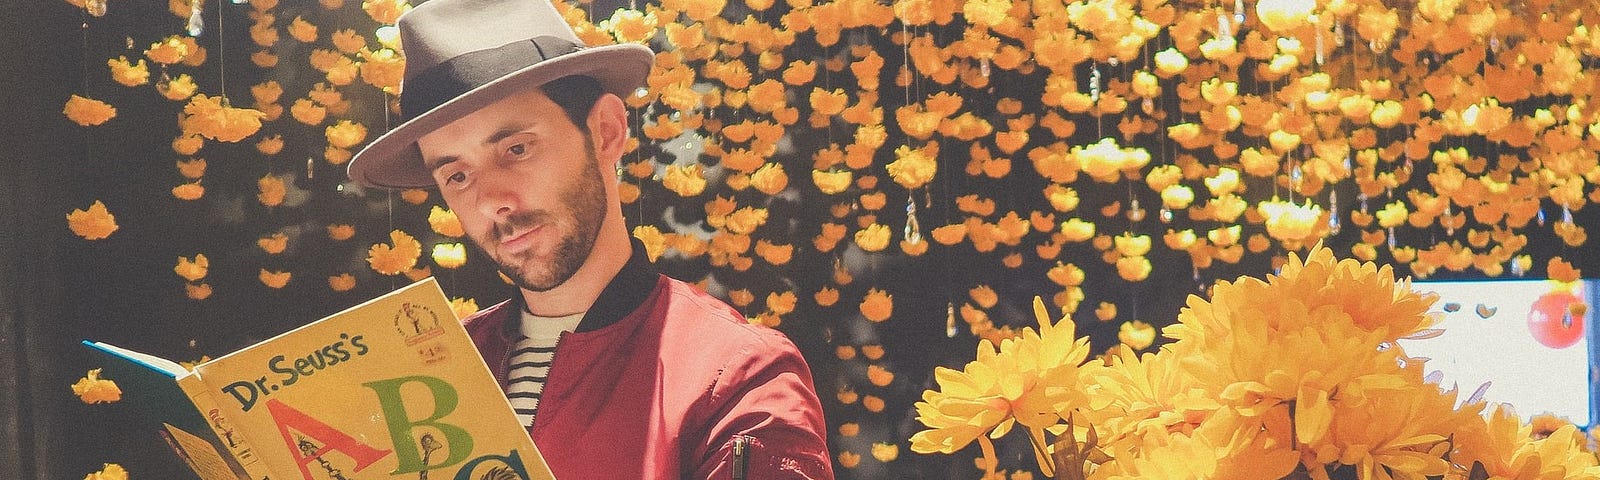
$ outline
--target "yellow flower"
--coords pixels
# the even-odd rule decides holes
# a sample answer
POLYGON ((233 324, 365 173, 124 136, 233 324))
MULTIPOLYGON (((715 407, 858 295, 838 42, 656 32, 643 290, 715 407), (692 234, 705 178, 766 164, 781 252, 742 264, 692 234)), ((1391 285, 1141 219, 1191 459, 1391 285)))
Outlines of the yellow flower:
POLYGON ((93 369, 88 371, 85 377, 81 378, 71 386, 74 393, 86 404, 107 403, 115 402, 121 399, 122 392, 116 383, 112 380, 99 378, 101 369, 93 369))
POLYGON ((368 14, 373 20, 380 24, 387 25, 392 25, 396 23, 399 16, 412 8, 410 4, 407 0, 364 0, 362 3, 362 10, 368 14))
POLYGON ((421 254, 421 243, 411 236, 403 231, 397 229, 390 232, 391 244, 380 243, 372 245, 369 249, 367 261, 372 269, 380 274, 393 276, 406 272, 413 268, 421 254))
POLYGON ((703 192, 707 182, 703 174, 703 170, 700 164, 696 163, 687 166, 673 165, 668 165, 661 181, 663 186, 682 197, 693 197, 703 192))
POLYGON ((325 128, 325 136, 329 145, 343 149, 349 149, 361 143, 365 140, 367 134, 367 130, 362 124, 353 122, 348 120, 342 120, 335 124, 325 128))
POLYGON ((1309 197, 1302 206, 1276 199, 1259 203, 1257 210, 1265 218, 1267 233, 1272 237, 1288 244, 1298 245, 1315 234, 1322 219, 1322 210, 1319 205, 1311 204, 1309 197))
POLYGON ((466 250, 464 244, 460 243, 441 243, 434 246, 431 256, 435 264, 443 268, 450 269, 458 268, 466 263, 466 250))
POLYGON ((984 444, 985 458, 992 458, 992 448, 987 437, 999 438, 1019 423, 1028 428, 1037 455, 1047 475, 1051 475, 1050 462, 1045 454, 1044 429, 1055 425, 1062 419, 1058 412, 1068 412, 1085 402, 1085 395, 1078 385, 1079 368, 1090 351, 1088 339, 1075 337, 1075 325, 1068 316, 1052 323, 1042 300, 1035 298, 1034 313, 1040 328, 1023 328, 1020 336, 1002 340, 998 348, 986 338, 980 341, 976 359, 960 370, 938 367, 934 370, 939 391, 925 391, 916 406, 918 418, 928 429, 916 433, 910 438, 912 450, 919 453, 953 453, 977 439, 984 444))
POLYGON ((872 444, 871 451, 872 456, 879 461, 886 463, 894 461, 898 456, 899 452, 899 448, 897 444, 880 442, 872 444))
POLYGON ((97 200, 86 210, 75 209, 66 216, 69 227, 73 233, 87 240, 97 240, 104 239, 118 229, 114 216, 110 213, 105 205, 101 201, 97 200))
POLYGON ((194 96, 184 108, 179 123, 185 133, 198 134, 207 138, 225 142, 237 142, 255 133, 260 129, 262 119, 265 115, 257 110, 231 107, 223 97, 210 97, 202 94, 194 96))
POLYGON ((1116 262, 1116 266, 1120 277, 1128 281, 1135 282, 1144 280, 1148 277, 1152 269, 1151 262, 1145 257, 1141 256, 1121 257, 1116 262))
POLYGON ((428 221, 433 231, 447 237, 458 238, 464 235, 464 230, 454 212, 437 205, 431 208, 428 218, 428 221))
POLYGON ((316 104, 311 100, 302 98, 296 100, 294 104, 290 107, 290 113, 296 120, 304 124, 314 126, 321 124, 327 116, 327 108, 316 104))
POLYGON ((1386 228, 1391 228, 1399 226, 1406 222, 1410 212, 1402 201, 1397 200, 1386 205, 1382 209, 1375 213, 1378 220, 1379 225, 1386 228))
POLYGON ((147 84, 149 80, 149 71, 144 59, 140 59, 135 63, 131 63, 124 55, 114 59, 109 59, 107 63, 111 71, 113 79, 120 84, 131 87, 147 84))
POLYGON ((203 186, 198 182, 184 183, 172 188, 171 192, 174 197, 183 200, 190 201, 197 200, 203 197, 205 190, 203 186))
POLYGON ((787 187, 788 178, 781 163, 768 162, 750 175, 750 185, 758 191, 768 195, 775 195, 781 192, 787 187))
POLYGON ((292 272, 282 271, 284 272, 272 271, 263 268, 259 270, 258 278, 262 284, 274 289, 280 289, 287 285, 292 276, 292 272))
POLYGON ((1087 240, 1095 235, 1096 227, 1095 223, 1087 222, 1080 218, 1074 217, 1062 223, 1060 227, 1060 231, 1064 236, 1065 240, 1071 242, 1081 242, 1087 240))
POLYGON ((259 192, 257 196, 258 201, 264 206, 271 207, 275 207, 282 204, 286 193, 286 186, 283 178, 268 174, 257 180, 259 192))
POLYGON ((189 98, 194 95, 198 88, 189 74, 180 74, 168 81, 157 84, 157 90, 166 98, 173 101, 181 101, 189 98))
POLYGON ((854 238, 857 245, 867 252, 878 252, 886 248, 892 234, 886 225, 874 223, 858 231, 854 234, 854 238))
POLYGON ((308 22, 302 16, 296 16, 291 22, 287 29, 290 36, 300 42, 305 43, 312 43, 316 41, 318 36, 318 28, 314 25, 308 22))
POLYGON ((101 470, 87 475, 84 480, 128 480, 129 476, 125 469, 118 464, 110 463, 105 463, 101 470))
POLYGON ((154 62, 166 65, 177 63, 183 60, 184 56, 188 54, 187 47, 177 35, 167 37, 161 41, 152 43, 150 47, 144 51, 145 56, 154 62))
POLYGON ((208 260, 204 254, 198 254, 192 259, 180 256, 174 268, 174 272, 181 277, 191 282, 197 281, 203 278, 207 275, 209 264, 208 260))
POLYGON ((938 165, 938 143, 929 143, 923 147, 914 149, 907 145, 902 145, 895 150, 896 160, 887 165, 887 170, 892 179, 902 186, 908 189, 914 189, 925 185, 935 177, 938 165))
POLYGON ((478 312, 480 308, 474 299, 461 297, 452 297, 450 300, 451 309, 457 318, 465 318, 478 312))
POLYGON ((389 47, 375 51, 369 52, 363 51, 361 55, 364 61, 360 63, 359 68, 360 78, 368 84, 379 88, 391 95, 397 95, 400 90, 400 86, 404 71, 405 59, 389 47))
POLYGON ((1115 248, 1119 254, 1125 257, 1133 257, 1142 256, 1150 252, 1151 240, 1148 235, 1134 235, 1130 232, 1114 237, 1115 248))
POLYGON ((1156 331, 1153 327, 1146 323, 1138 320, 1131 320, 1123 323, 1119 328, 1118 333, 1118 338, 1121 343, 1135 350, 1143 350, 1149 347, 1154 342, 1156 331))
POLYGON ((101 101, 79 96, 74 93, 66 103, 63 112, 68 118, 82 126, 97 126, 116 116, 116 110, 113 106, 101 101))

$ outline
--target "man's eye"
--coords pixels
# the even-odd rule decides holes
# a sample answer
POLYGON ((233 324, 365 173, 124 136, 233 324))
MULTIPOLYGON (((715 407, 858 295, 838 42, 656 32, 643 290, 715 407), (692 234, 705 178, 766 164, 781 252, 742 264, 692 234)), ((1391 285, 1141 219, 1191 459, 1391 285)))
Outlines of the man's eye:
POLYGON ((465 181, 465 174, 462 172, 455 172, 455 173, 446 178, 446 183, 457 183, 465 181))
POLYGON ((523 155, 526 151, 526 143, 519 143, 512 146, 508 148, 508 152, 513 155, 519 156, 523 155))

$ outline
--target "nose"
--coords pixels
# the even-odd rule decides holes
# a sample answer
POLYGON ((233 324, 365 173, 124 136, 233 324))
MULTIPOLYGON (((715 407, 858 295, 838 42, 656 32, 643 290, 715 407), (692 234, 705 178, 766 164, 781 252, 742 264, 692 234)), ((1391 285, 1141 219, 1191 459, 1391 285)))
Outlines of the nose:
POLYGON ((481 213, 496 220, 504 218, 514 213, 520 209, 520 199, 514 184, 508 179, 509 175, 486 175, 478 179, 478 185, 479 198, 478 205, 481 213))

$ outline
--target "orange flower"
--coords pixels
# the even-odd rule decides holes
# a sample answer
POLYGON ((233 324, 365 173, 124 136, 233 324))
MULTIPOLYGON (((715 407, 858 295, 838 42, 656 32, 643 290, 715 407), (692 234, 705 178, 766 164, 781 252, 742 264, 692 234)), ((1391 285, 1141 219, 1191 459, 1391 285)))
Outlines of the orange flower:
POLYGON ((1550 259, 1546 268, 1546 275, 1552 280, 1565 283, 1577 282, 1581 278, 1581 270, 1574 268, 1572 264, 1566 261, 1559 256, 1555 256, 1550 259))
POLYGON ((403 77, 405 61, 401 56, 392 49, 385 48, 371 52, 362 51, 361 55, 364 60, 359 66, 360 78, 368 84, 379 88, 391 95, 399 94, 401 81, 403 77))
POLYGON ((819 307, 828 307, 834 305, 839 298, 840 291, 830 286, 825 286, 817 291, 812 297, 819 307))
POLYGON ((476 313, 479 311, 479 307, 474 299, 461 297, 454 297, 450 299, 451 309, 457 318, 464 318, 476 313))
POLYGON ((326 228, 329 238, 336 241, 340 241, 347 240, 353 237, 355 231, 353 226, 346 224, 331 224, 326 226, 326 228))
POLYGON ((285 271, 281 272, 275 271, 270 271, 266 269, 260 269, 258 275, 260 282, 270 288, 276 289, 280 289, 287 285, 293 273, 285 271))
POLYGON ((71 386, 74 393, 86 404, 107 403, 116 402, 121 399, 122 392, 116 383, 109 379, 103 379, 99 377, 101 369, 92 369, 87 372, 86 376, 81 378, 71 386))
POLYGON ((208 284, 203 283, 195 284, 185 284, 185 293, 188 298, 198 301, 207 299, 213 292, 212 287, 208 284))
POLYGON ((180 74, 168 81, 157 84, 157 90, 166 98, 173 101, 182 101, 189 98, 194 95, 198 88, 189 74, 180 74))
POLYGON ((311 43, 316 42, 318 35, 318 28, 314 25, 308 22, 302 16, 296 16, 287 28, 289 35, 296 40, 303 43, 311 43))
POLYGON ((402 190, 400 195, 403 200, 412 205, 419 205, 428 199, 430 195, 428 191, 420 188, 402 190))
POLYGON ((107 103, 73 94, 66 103, 63 112, 68 118, 82 126, 97 126, 116 116, 116 109, 107 103))
POLYGON ((934 178, 938 167, 938 143, 929 143, 923 147, 914 149, 907 145, 902 145, 895 150, 896 160, 887 166, 888 173, 897 183, 908 189, 914 189, 925 185, 934 178))
POLYGON ((878 252, 887 247, 891 234, 889 228, 882 224, 878 224, 874 223, 856 232, 854 238, 857 245, 867 252, 878 252))
POLYGON ((263 205, 269 207, 276 207, 283 203, 286 192, 286 187, 285 182, 282 178, 268 174, 257 180, 259 192, 257 196, 259 202, 263 205))
POLYGON ((404 231, 396 229, 390 233, 391 244, 378 243, 373 245, 369 248, 367 261, 372 269, 380 274, 394 276, 405 272, 415 267, 422 250, 421 243, 404 231))
POLYGON ((435 264, 443 268, 450 269, 458 268, 466 263, 466 249, 463 243, 441 243, 434 246, 431 257, 435 264))
POLYGON ((394 25, 400 15, 412 8, 410 4, 407 0, 364 0, 362 3, 362 10, 368 14, 373 20, 380 24, 387 25, 394 25))
POLYGON ((288 239, 287 235, 281 232, 277 232, 273 234, 257 240, 258 247, 265 252, 273 255, 281 253, 286 249, 288 243, 288 239))
POLYGON ((118 464, 110 463, 105 463, 101 470, 87 475, 84 480, 128 480, 129 478, 127 471, 123 467, 118 464))
POLYGON ((290 107, 290 113, 296 120, 304 124, 314 126, 321 124, 327 116, 327 108, 316 104, 310 100, 301 98, 296 100, 294 104, 290 107))
POLYGON ((73 233, 87 240, 98 240, 106 238, 118 228, 114 217, 101 201, 97 200, 86 210, 75 209, 67 215, 68 225, 73 233))
POLYGON ((194 96, 185 107, 180 117, 179 124, 185 132, 198 134, 207 138, 225 142, 237 142, 253 134, 260 129, 262 119, 265 115, 258 110, 229 107, 224 97, 210 97, 202 94, 194 96))
POLYGON ((882 322, 888 319, 892 315, 893 307, 893 302, 892 295, 876 288, 870 288, 859 306, 859 310, 866 319, 873 322, 882 322))
POLYGON ((341 274, 328 277, 328 284, 331 290, 338 292, 343 292, 351 290, 356 286, 356 278, 352 275, 348 273, 341 273, 341 274))
POLYGON ((171 194, 176 198, 187 201, 192 201, 200 199, 204 196, 205 190, 203 186, 198 182, 183 183, 171 189, 171 194))

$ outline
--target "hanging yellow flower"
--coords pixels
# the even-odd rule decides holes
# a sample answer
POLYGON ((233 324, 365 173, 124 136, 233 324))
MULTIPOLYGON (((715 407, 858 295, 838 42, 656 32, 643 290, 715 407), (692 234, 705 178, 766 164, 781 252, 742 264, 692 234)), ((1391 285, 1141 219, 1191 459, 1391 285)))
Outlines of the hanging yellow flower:
POLYGON ((878 252, 886 248, 890 239, 891 233, 889 229, 886 225, 874 223, 858 231, 854 234, 854 238, 857 245, 865 251, 870 252, 878 252))
POLYGON ((156 87, 158 91, 166 98, 173 101, 182 101, 188 99, 195 94, 198 88, 189 74, 181 74, 165 82, 158 83, 156 87))
POLYGON ((107 103, 73 94, 66 103, 63 112, 71 121, 83 126, 97 126, 116 116, 116 109, 107 103))
POLYGON ((99 377, 101 370, 97 368, 88 371, 86 375, 80 379, 71 386, 74 393, 86 404, 108 403, 116 402, 121 399, 122 392, 116 383, 109 379, 103 379, 99 377))
POLYGON ((344 224, 330 224, 326 226, 326 230, 330 239, 337 241, 347 240, 353 237, 355 230, 352 225, 344 224))
POLYGON ((407 272, 415 266, 422 251, 421 243, 404 231, 396 229, 390 233, 391 244, 380 243, 372 245, 369 249, 367 261, 372 269, 380 274, 392 276, 407 272))
POLYGON ((128 480, 129 478, 127 471, 123 467, 118 464, 110 463, 105 463, 101 470, 87 475, 83 480, 128 480))
POLYGON ((106 62, 111 71, 113 80, 120 84, 130 87, 138 86, 147 84, 149 80, 149 71, 144 59, 140 59, 135 63, 131 63, 124 55, 114 59, 110 59, 106 62))
POLYGON ((431 257, 435 264, 443 268, 450 269, 458 268, 466 263, 466 249, 463 243, 441 243, 434 246, 431 257))
POLYGON ((159 42, 152 43, 150 47, 144 51, 144 55, 152 61, 160 64, 169 65, 182 61, 184 56, 188 54, 186 46, 177 35, 167 37, 159 42))
POLYGON ((1149 347, 1153 344, 1156 334, 1156 329, 1144 322, 1137 320, 1132 320, 1123 323, 1119 328, 1118 333, 1118 338, 1121 344, 1125 345, 1135 350, 1143 350, 1149 347))
POLYGON ((197 200, 203 197, 205 192, 204 187, 198 182, 188 182, 179 184, 171 189, 172 195, 176 198, 187 201, 192 201, 197 200))
POLYGON ((938 143, 930 143, 920 148, 913 148, 907 145, 902 145, 895 150, 896 160, 887 165, 887 170, 892 179, 902 186, 908 189, 914 189, 925 185, 934 178, 937 171, 938 143))
POLYGON ((366 140, 367 128, 359 123, 348 120, 343 120, 325 129, 325 136, 330 146, 345 149, 350 149, 366 140))
POLYGON ((180 256, 174 268, 174 272, 181 277, 191 282, 197 281, 203 278, 207 275, 209 264, 208 260, 204 254, 198 254, 192 259, 180 256))
POLYGON ((110 213, 105 205, 101 201, 97 200, 86 210, 75 209, 66 215, 68 226, 73 233, 87 240, 97 240, 104 239, 118 229, 114 216, 110 213))

